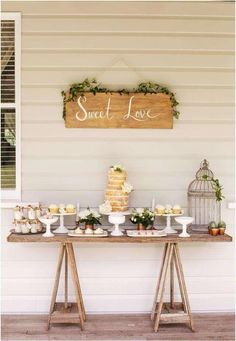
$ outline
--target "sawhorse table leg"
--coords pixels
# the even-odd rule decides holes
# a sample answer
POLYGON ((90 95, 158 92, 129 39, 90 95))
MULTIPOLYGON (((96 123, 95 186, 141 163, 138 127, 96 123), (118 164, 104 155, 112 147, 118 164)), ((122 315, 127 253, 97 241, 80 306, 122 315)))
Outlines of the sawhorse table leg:
POLYGON ((73 247, 72 243, 63 243, 60 247, 59 255, 54 285, 51 301, 48 320, 47 329, 49 329, 51 323, 79 323, 82 331, 84 328, 84 322, 86 318, 85 310, 82 295, 79 279, 73 247), (61 270, 62 269, 63 257, 65 264, 65 272, 64 279, 65 283, 64 290, 65 298, 63 303, 56 303, 56 299, 59 285, 61 270), (68 264, 70 269, 76 297, 76 303, 68 303, 68 264))
POLYGON ((151 318, 154 322, 154 331, 157 332, 159 327, 160 323, 184 323, 188 322, 192 331, 194 331, 193 322, 189 301, 184 277, 183 269, 180 257, 178 245, 177 243, 166 243, 164 250, 159 277, 157 283, 156 291, 151 316, 151 318), (174 269, 175 268, 179 285, 182 303, 174 303, 174 269), (168 270, 170 271, 170 303, 165 303, 164 298, 166 287, 166 282, 168 270))

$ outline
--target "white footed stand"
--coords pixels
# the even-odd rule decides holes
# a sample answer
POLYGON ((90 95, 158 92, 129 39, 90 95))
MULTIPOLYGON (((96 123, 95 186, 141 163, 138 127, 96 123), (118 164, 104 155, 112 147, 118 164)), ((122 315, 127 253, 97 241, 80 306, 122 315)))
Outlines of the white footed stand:
POLYGON ((57 229, 53 231, 56 234, 67 234, 68 232, 68 230, 64 224, 64 216, 75 215, 77 214, 75 213, 56 213, 52 215, 55 216, 59 216, 60 218, 60 225, 57 229))
POLYGON ((176 220, 176 222, 180 223, 182 226, 182 233, 178 235, 180 236, 178 237, 187 238, 185 237, 190 237, 190 235, 187 231, 187 225, 193 222, 194 220, 194 218, 192 217, 178 217, 174 219, 176 220))
POLYGON ((175 234, 178 232, 171 227, 171 217, 177 217, 182 215, 183 213, 180 214, 156 214, 156 216, 161 216, 166 217, 166 226, 161 232, 168 234, 175 234))
POLYGON ((123 234, 124 233, 120 230, 119 225, 125 223, 125 215, 130 215, 130 212, 128 211, 124 211, 126 212, 111 212, 108 217, 108 221, 113 224, 114 224, 114 229, 111 233, 111 236, 122 236, 123 234))
POLYGON ((39 217, 39 219, 42 223, 46 225, 46 232, 41 236, 46 237, 53 237, 54 235, 51 231, 51 224, 55 223, 58 219, 58 217, 48 218, 46 218, 42 216, 43 217, 39 217))

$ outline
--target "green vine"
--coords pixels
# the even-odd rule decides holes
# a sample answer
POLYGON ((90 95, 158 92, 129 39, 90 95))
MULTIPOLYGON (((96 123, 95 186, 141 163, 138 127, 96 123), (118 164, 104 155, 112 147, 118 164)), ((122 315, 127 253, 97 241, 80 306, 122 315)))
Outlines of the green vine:
POLYGON ((205 180, 211 179, 210 180, 212 183, 212 187, 215 192, 216 197, 216 201, 222 201, 224 197, 225 198, 222 192, 223 188, 223 186, 219 184, 219 179, 210 178, 209 176, 205 174, 201 177, 205 180))
MULTIPOLYGON (((70 86, 68 92, 62 91, 61 94, 63 98, 63 117, 65 120, 66 112, 66 103, 74 100, 79 96, 77 95, 83 96, 85 92, 92 92, 95 96, 97 92, 98 93, 111 93, 115 92, 108 89, 104 87, 94 79, 90 79, 86 78, 83 82, 79 83, 75 83, 70 86)), ((135 88, 131 90, 125 88, 114 91, 121 95, 124 94, 128 94, 131 92, 148 94, 152 94, 163 93, 170 96, 171 103, 173 115, 178 120, 180 113, 176 110, 176 106, 179 104, 175 98, 175 94, 171 92, 168 88, 162 86, 156 83, 150 82, 142 82, 135 88)))

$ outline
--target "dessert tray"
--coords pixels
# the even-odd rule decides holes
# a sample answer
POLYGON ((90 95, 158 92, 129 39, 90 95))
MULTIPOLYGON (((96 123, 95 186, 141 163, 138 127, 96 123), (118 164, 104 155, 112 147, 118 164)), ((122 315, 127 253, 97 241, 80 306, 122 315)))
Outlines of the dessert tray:
POLYGON ((84 232, 82 233, 69 232, 68 235, 69 236, 74 237, 89 238, 103 237, 107 237, 108 236, 108 232, 107 231, 103 231, 103 233, 98 234, 92 233, 94 234, 85 234, 84 232))
POLYGON ((139 231, 135 230, 127 230, 126 232, 128 237, 163 237, 167 235, 167 233, 163 232, 164 231, 150 230, 139 231))
POLYGON ((183 215, 184 211, 182 209, 181 213, 177 214, 171 213, 167 214, 163 213, 164 214, 155 213, 156 216, 161 216, 166 217, 166 226, 163 230, 162 229, 163 233, 171 234, 175 234, 178 232, 172 228, 171 225, 171 217, 178 217, 182 215, 183 215))

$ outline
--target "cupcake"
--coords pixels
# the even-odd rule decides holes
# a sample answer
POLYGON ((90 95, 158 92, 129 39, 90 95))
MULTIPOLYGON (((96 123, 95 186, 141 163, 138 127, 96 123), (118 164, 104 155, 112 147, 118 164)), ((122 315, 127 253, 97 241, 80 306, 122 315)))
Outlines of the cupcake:
POLYGON ((65 213, 66 211, 66 209, 65 204, 60 204, 59 207, 59 213, 65 213))
POLYGON ((172 214, 173 213, 172 206, 168 204, 165 206, 165 214, 172 214))
POLYGON ((71 204, 68 204, 66 207, 66 212, 69 213, 75 213, 75 206, 71 204))
POLYGON ((79 227, 75 229, 74 233, 82 235, 80 234, 83 234, 83 230, 79 227))
POLYGON ((157 215, 158 214, 164 214, 165 212, 165 207, 161 205, 157 205, 156 208, 157 215))
POLYGON ((99 234, 103 234, 104 232, 102 228, 98 227, 94 232, 94 234, 99 235, 99 234))
POLYGON ((88 235, 92 235, 93 234, 93 230, 91 228, 87 228, 85 231, 85 234, 88 235))
POLYGON ((182 212, 181 206, 176 204, 173 206, 173 214, 181 214, 182 212))
POLYGON ((51 204, 48 208, 50 213, 54 214, 57 213, 58 213, 58 206, 54 204, 51 204))

